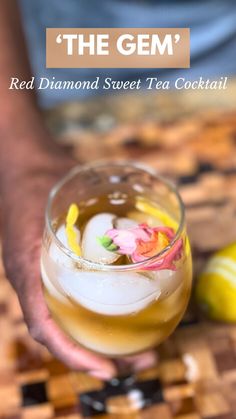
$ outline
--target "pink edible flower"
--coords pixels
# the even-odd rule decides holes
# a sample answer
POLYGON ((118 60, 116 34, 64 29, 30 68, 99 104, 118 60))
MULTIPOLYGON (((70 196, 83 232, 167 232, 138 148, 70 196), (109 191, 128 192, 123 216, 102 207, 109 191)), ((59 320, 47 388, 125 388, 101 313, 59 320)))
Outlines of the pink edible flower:
MULTIPOLYGON (((175 270, 176 268, 175 264, 173 263, 175 262, 181 258, 183 245, 182 239, 178 239, 172 247, 163 257, 159 258, 155 261, 145 267, 145 270, 151 270, 170 269, 175 270)), ((133 263, 145 261, 147 258, 144 257, 136 252, 131 256, 133 263)))
MULTIPOLYGON (((168 227, 158 227, 152 228, 144 223, 135 227, 127 229, 111 229, 107 231, 104 237, 100 239, 101 244, 109 250, 114 251, 120 254, 130 256, 133 263, 142 262, 156 255, 168 246, 176 234, 173 229, 168 227)), ((182 239, 178 239, 175 243, 164 256, 151 263, 145 268, 146 270, 171 269, 176 269, 174 262, 178 260, 181 257, 183 244, 182 239)))
POLYGON ((130 255, 131 255, 135 252, 137 245, 137 240, 140 239, 147 241, 149 240, 149 233, 141 226, 143 225, 138 225, 140 226, 128 229, 111 229, 106 232, 106 236, 108 236, 119 249, 119 254, 130 255))

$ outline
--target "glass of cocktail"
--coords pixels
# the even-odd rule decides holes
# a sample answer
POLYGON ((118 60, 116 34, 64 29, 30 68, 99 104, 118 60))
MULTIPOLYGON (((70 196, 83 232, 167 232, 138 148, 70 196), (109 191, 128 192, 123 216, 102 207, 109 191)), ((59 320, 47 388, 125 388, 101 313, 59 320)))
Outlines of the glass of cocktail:
POLYGON ((112 162, 106 161, 75 168, 53 188, 50 194, 46 214, 46 225, 43 242, 41 265, 42 279, 45 296, 49 309, 53 317, 63 330, 78 343, 88 349, 112 358, 136 354, 157 346, 171 334, 184 314, 190 296, 192 275, 191 262, 191 254, 185 226, 183 203, 175 187, 161 177, 152 169, 136 162, 112 162))

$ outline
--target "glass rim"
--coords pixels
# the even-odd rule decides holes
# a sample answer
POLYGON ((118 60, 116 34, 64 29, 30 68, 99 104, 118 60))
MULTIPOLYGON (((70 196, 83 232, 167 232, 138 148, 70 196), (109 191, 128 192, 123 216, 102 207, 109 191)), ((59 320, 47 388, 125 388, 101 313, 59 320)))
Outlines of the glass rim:
POLYGON ((90 163, 81 165, 79 164, 74 167, 54 185, 49 193, 48 199, 45 212, 46 227, 59 249, 71 259, 75 262, 83 266, 88 270, 97 271, 125 271, 142 270, 142 268, 148 267, 151 263, 164 256, 173 246, 180 237, 185 225, 185 210, 183 201, 175 185, 171 181, 166 179, 153 168, 143 163, 132 160, 109 160, 105 159, 90 163), (62 243, 57 236, 53 225, 53 221, 51 218, 51 210, 54 198, 63 186, 76 175, 88 170, 107 166, 126 167, 130 167, 138 169, 149 174, 165 185, 176 196, 180 211, 180 220, 178 223, 178 227, 173 238, 167 246, 155 255, 143 261, 122 265, 116 265, 106 264, 98 262, 94 262, 77 255, 62 243))

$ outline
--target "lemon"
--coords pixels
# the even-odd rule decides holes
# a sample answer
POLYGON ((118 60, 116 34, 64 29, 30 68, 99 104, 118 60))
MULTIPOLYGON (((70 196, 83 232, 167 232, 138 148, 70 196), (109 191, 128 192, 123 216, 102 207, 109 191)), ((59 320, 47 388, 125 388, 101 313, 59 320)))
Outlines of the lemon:
POLYGON ((204 271, 200 276, 196 286, 196 298, 199 304, 210 319, 225 321, 226 322, 236 322, 236 243, 235 243, 228 246, 224 249, 216 253, 209 261, 204 271))

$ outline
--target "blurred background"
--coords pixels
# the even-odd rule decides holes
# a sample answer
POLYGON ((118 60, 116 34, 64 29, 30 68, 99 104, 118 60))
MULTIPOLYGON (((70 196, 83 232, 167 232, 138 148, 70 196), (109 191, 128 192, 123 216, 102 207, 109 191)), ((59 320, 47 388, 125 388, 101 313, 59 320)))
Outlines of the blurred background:
MULTIPOLYGON (((46 0, 38 2, 22 0, 22 16, 27 37, 33 72, 38 77, 55 77, 61 80, 92 79, 97 76, 109 76, 120 80, 142 76, 142 70, 134 72, 123 70, 106 71, 86 70, 45 70, 44 27, 49 26, 79 27, 134 26, 191 27, 192 66, 190 70, 157 71, 147 75, 156 76, 160 79, 174 79, 179 76, 194 79, 201 76, 213 79, 222 76, 229 77, 227 90, 184 91, 123 93, 86 97, 77 92, 44 91, 39 101, 47 125, 60 145, 69 148, 80 163, 106 158, 133 159, 149 164, 177 184, 186 207, 187 224, 193 251, 195 286, 215 252, 224 250, 224 257, 231 262, 231 287, 236 279, 236 185, 236 60, 233 52, 236 46, 236 3, 232 1, 136 1, 100 1, 100 13, 95 13, 97 2, 52 1, 49 8, 46 0)), ((28 335, 16 297, 0 268, 0 318, 1 330, 0 353, 0 419, 33 419, 94 417, 95 412, 86 410, 85 396, 91 391, 101 391, 107 410, 97 417, 101 419, 120 419, 116 412, 116 406, 122 407, 125 419, 234 419, 236 415, 236 319, 234 308, 236 304, 236 291, 224 294, 226 289, 224 274, 220 294, 214 287, 206 288, 206 298, 215 294, 215 301, 221 303, 221 311, 217 305, 218 321, 210 321, 196 302, 194 291, 190 306, 184 320, 175 333, 158 349, 160 361, 156 367, 139 374, 140 387, 150 403, 143 412, 135 412, 125 392, 118 395, 110 384, 105 387, 100 381, 85 374, 72 372, 49 354, 46 349, 34 342, 28 335), (231 323, 226 315, 226 306, 232 308, 231 323)))

